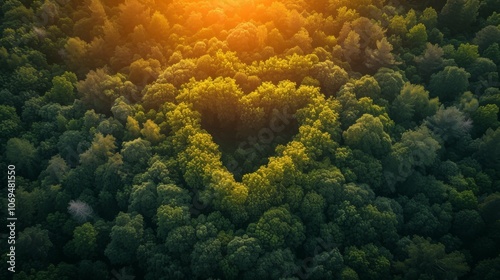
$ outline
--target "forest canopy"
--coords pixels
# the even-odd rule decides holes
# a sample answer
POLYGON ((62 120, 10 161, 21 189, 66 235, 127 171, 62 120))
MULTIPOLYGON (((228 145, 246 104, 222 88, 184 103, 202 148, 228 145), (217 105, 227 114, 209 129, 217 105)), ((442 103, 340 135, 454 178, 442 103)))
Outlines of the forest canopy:
POLYGON ((30 280, 45 279, 470 279, 500 279, 500 0, 328 0, 169 0, 2 0, 0 14, 0 163, 2 182, 0 205, 6 216, 11 196, 15 199, 15 273, 10 272, 8 235, 0 237, 2 249, 0 279, 30 280), (15 170, 15 192, 7 188, 8 170, 15 170))

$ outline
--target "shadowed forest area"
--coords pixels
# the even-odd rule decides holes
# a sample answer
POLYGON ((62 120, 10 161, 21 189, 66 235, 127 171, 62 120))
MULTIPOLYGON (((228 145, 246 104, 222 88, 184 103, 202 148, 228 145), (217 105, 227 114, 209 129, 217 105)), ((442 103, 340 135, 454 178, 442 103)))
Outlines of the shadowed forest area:
POLYGON ((427 1, 393 0, 169 0, 0 0, 0 165, 2 185, 0 206, 5 214, 13 192, 16 208, 15 273, 9 271, 8 234, 0 236, 2 249, 0 279, 30 280, 145 279, 346 279, 459 279, 500 280, 500 77, 500 0, 445 0, 427 1), (7 189, 8 171, 15 165, 15 192, 7 189))

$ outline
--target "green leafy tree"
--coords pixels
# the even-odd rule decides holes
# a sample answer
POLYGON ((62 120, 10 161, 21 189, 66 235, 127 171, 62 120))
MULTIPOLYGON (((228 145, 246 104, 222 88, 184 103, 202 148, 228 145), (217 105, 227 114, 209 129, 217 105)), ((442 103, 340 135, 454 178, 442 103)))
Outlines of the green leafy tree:
POLYGON ((334 95, 338 91, 342 85, 346 83, 348 79, 348 75, 346 71, 329 60, 319 62, 313 65, 311 71, 312 76, 319 81, 323 93, 328 96, 334 95))
POLYGON ((342 271, 341 275, 342 279, 351 280, 358 280, 360 279, 357 273, 351 268, 347 266, 342 270, 342 271))
POLYGON ((198 240, 196 236, 196 229, 190 225, 180 226, 175 228, 169 232, 165 240, 165 245, 168 249, 169 252, 183 260, 189 257, 194 245, 198 240))
POLYGON ((130 171, 131 173, 136 174, 140 172, 145 169, 151 156, 151 144, 147 141, 140 138, 130 141, 122 143, 122 149, 120 153, 126 166, 130 171))
POLYGON ((479 106, 471 115, 472 120, 473 124, 473 129, 476 135, 482 135, 488 128, 495 129, 500 125, 500 122, 498 121, 499 107, 495 104, 488 104, 484 106, 479 106))
POLYGON ((257 261, 255 268, 248 272, 244 274, 243 279, 278 279, 281 277, 285 277, 294 275, 298 268, 294 262, 295 260, 294 255, 290 249, 286 248, 287 249, 279 249, 267 252, 260 257, 257 261))
POLYGON ((500 48, 499 43, 494 43, 492 44, 491 44, 483 51, 482 56, 491 60, 496 64, 500 64, 500 48))
POLYGON ((123 96, 121 96, 114 100, 114 103, 112 107, 111 106, 111 111, 114 117, 122 123, 125 123, 130 116, 133 115, 135 110, 123 96))
POLYGON ((393 49, 392 45, 385 37, 380 40, 376 42, 376 49, 371 49, 367 48, 365 51, 366 58, 365 65, 369 68, 373 69, 377 69, 381 67, 388 67, 396 64, 395 56, 391 53, 393 49))
POLYGON ((78 273, 79 277, 90 279, 103 280, 108 279, 109 275, 109 274, 108 268, 105 263, 101 261, 97 261, 83 260, 78 265, 78 273))
POLYGON ((401 89, 405 83, 405 79, 401 73, 388 68, 380 68, 374 76, 375 79, 379 85, 381 89, 381 97, 386 100, 391 101, 400 93, 401 89))
POLYGON ((489 25, 477 32, 473 42, 477 45, 479 46, 479 51, 484 51, 488 49, 488 48, 496 43, 500 43, 500 39, 498 39, 500 34, 500 28, 497 28, 499 27, 493 25, 489 25))
POLYGON ((479 56, 478 50, 478 46, 469 44, 470 43, 465 43, 467 44, 460 44, 460 45, 454 54, 454 59, 458 66, 462 67, 466 67, 473 63, 479 56))
POLYGON ((180 187, 172 184, 159 184, 157 187, 158 205, 167 205, 178 206, 187 205, 191 201, 191 197, 186 189, 180 187))
POLYGON ((485 224, 482 218, 479 213, 475 210, 462 210, 454 214, 455 215, 453 223, 452 230, 459 238, 466 242, 473 240, 477 238, 479 234, 481 234, 484 228, 485 224))
POLYGON ((476 152, 476 157, 481 160, 482 164, 487 168, 490 168, 494 170, 500 170, 500 162, 498 153, 498 148, 500 136, 500 128, 498 128, 494 130, 488 129, 484 135, 483 135, 481 143, 479 145, 479 149, 477 153, 476 152))
POLYGON ((228 47, 232 50, 241 52, 242 51, 252 51, 258 46, 259 42, 259 38, 258 29, 253 23, 249 22, 245 22, 239 24, 234 28, 229 31, 227 39, 228 47))
POLYGON ((419 194, 411 199, 404 202, 406 199, 401 199, 402 204, 405 215, 405 232, 419 234, 425 236, 429 236, 434 237, 443 235, 449 231, 452 220, 452 207, 450 203, 438 204, 430 204, 429 200, 422 194, 419 194))
POLYGON ((480 1, 476 0, 448 0, 442 9, 440 13, 439 20, 442 24, 454 32, 459 33, 462 29, 470 26, 474 22, 475 22, 479 11, 480 1))
POLYGON ((219 239, 215 238, 204 241, 199 242, 195 244, 194 248, 191 254, 191 266, 192 272, 195 277, 208 277, 217 275, 219 263, 223 259, 222 252, 221 243, 219 239))
POLYGON ((276 208, 266 211, 255 225, 255 237, 262 243, 265 248, 281 248, 285 246, 295 247, 301 244, 305 237, 304 234, 304 227, 299 218, 289 213, 289 211, 281 207, 280 208, 276 208))
POLYGON ((305 195, 301 205, 300 210, 301 216, 306 223, 310 225, 310 229, 315 228, 319 228, 320 224, 324 223, 324 215, 323 211, 326 209, 325 199, 320 195, 315 192, 310 192, 305 195))
POLYGON ((500 264, 500 257, 498 257, 491 259, 487 259, 480 261, 478 265, 474 268, 473 273, 472 279, 476 280, 483 279, 487 280, 491 280, 495 279, 500 276, 500 271, 498 268, 500 264))
POLYGON ((160 67, 161 65, 159 61, 155 59, 151 59, 145 60, 141 58, 131 63, 129 67, 130 70, 128 79, 133 83, 141 87, 143 87, 147 84, 157 79, 161 68, 160 67))
POLYGON ((104 251, 105 256, 114 264, 129 264, 134 261, 137 249, 143 236, 143 219, 141 215, 133 215, 121 212, 120 211, 115 220, 115 225, 113 226, 110 234, 111 240, 104 251))
POLYGON ((173 84, 156 82, 151 84, 147 85, 143 91, 144 95, 141 101, 143 105, 146 110, 153 109, 157 109, 165 103, 169 102, 173 102, 178 94, 178 90, 172 85, 173 84))
POLYGON ((390 21, 388 30, 393 34, 400 36, 404 36, 407 32, 408 31, 407 27, 407 23, 405 19, 402 15, 395 15, 390 21))
POLYGON ((496 67, 496 64, 491 59, 487 58, 479 57, 472 62, 467 69, 467 70, 471 75, 471 79, 476 80, 489 79, 493 79, 495 71, 496 67))
POLYGON ((120 74, 112 75, 108 74, 108 69, 102 69, 92 70, 86 75, 86 79, 78 82, 76 86, 77 90, 82 95, 82 100, 86 105, 100 113, 109 113, 114 101, 120 96, 130 96, 135 93, 136 90, 134 85, 126 80, 124 76, 120 74))
POLYGON ((432 164, 436 158, 436 153, 441 147, 438 141, 434 139, 430 130, 422 126, 414 131, 410 130, 403 133, 400 141, 393 145, 391 152, 385 160, 386 171, 383 173, 389 188, 392 190, 397 182, 406 180, 406 178, 414 172, 414 168, 428 166, 432 164))
POLYGON ((141 128, 141 133, 144 138, 148 141, 154 144, 157 144, 164 139, 164 137, 161 133, 160 131, 160 127, 153 121, 149 119, 144 123, 142 130, 141 128))
POLYGON ((180 94, 177 98, 177 100, 192 103, 195 110, 201 113, 210 125, 217 127, 217 126, 226 127, 229 125, 234 123, 238 116, 237 112, 239 105, 239 100, 243 94, 233 79, 220 77, 213 80, 210 78, 200 82, 192 81, 180 94))
POLYGON ((181 226, 187 225, 189 221, 190 217, 189 210, 187 207, 183 206, 184 207, 175 206, 173 207, 169 205, 162 205, 157 209, 158 225, 158 236, 163 238, 167 237, 169 232, 175 228, 181 226))
MULTIPOLYGON (((449 193, 449 187, 439 180, 432 176, 423 175, 419 172, 413 172, 404 183, 399 186, 398 191, 399 192, 407 196, 412 197, 420 193, 424 194, 428 198, 430 203, 444 203, 447 199, 452 200, 452 196, 453 190, 449 193)), ((451 201, 452 205, 455 206, 454 201, 451 201)), ((439 171, 436 172, 442 172, 440 169, 439 171)))
POLYGON ((13 164, 20 170, 22 174, 29 176, 35 175, 37 169, 36 164, 37 156, 35 147, 28 140, 17 138, 12 138, 7 141, 6 150, 6 158, 9 162, 13 164))
POLYGON ((344 260, 347 265, 357 272, 357 273, 361 279, 379 279, 389 277, 390 273, 390 267, 392 256, 386 248, 378 247, 372 244, 367 244, 360 248, 354 247, 347 247, 344 254, 345 255, 344 260))
POLYGON ((422 55, 415 57, 415 61, 417 65, 418 72, 424 80, 428 80, 431 76, 433 74, 444 67, 444 62, 443 58, 444 52, 442 48, 437 44, 434 45, 428 42, 424 51, 422 55))
POLYGON ((428 39, 426 27, 424 24, 420 23, 411 28, 406 36, 410 45, 417 48, 421 47, 426 43, 428 39))
POLYGON ((351 30, 345 39, 342 44, 343 50, 343 54, 347 61, 351 62, 358 61, 359 61, 359 55, 361 54, 360 43, 360 35, 353 30, 351 30))
POLYGON ((359 98, 368 97, 374 99, 372 100, 377 100, 380 96, 381 89, 380 88, 376 79, 370 75, 366 75, 362 77, 361 78, 354 81, 352 89, 358 99, 359 98))
POLYGON ((425 25, 428 30, 431 30, 437 26, 438 20, 438 14, 434 8, 432 7, 427 7, 423 12, 419 19, 419 21, 425 25))
MULTIPOLYGON (((73 279, 77 277, 77 270, 76 266, 62 262, 56 265, 52 264, 47 266, 44 270, 41 269, 37 271, 33 270, 32 273, 32 278, 28 278, 24 272, 19 273, 19 279, 45 279, 49 280, 62 279, 73 279), (22 277, 26 276, 26 278, 22 277)), ((13 277, 17 280, 17 275, 13 277)))
POLYGON ((83 259, 88 259, 94 256, 96 252, 97 248, 97 235, 98 233, 92 224, 88 222, 76 228, 73 233, 73 239, 65 245, 65 250, 68 254, 73 256, 77 256, 83 259))
POLYGON ((463 69, 455 66, 447 66, 444 70, 432 75, 430 80, 429 87, 430 91, 433 96, 438 96, 442 102, 450 102, 456 99, 463 93, 466 91, 469 85, 469 80, 470 74, 463 69))
POLYGON ((104 164, 108 159, 108 158, 112 156, 116 148, 115 142, 115 138, 111 135, 107 135, 105 136, 100 133, 97 133, 94 138, 90 147, 90 148, 80 155, 80 160, 82 164, 95 167, 99 165, 104 164))
MULTIPOLYGON (((164 253, 165 251, 164 246, 155 244, 154 242, 148 242, 148 243, 139 247, 138 254, 140 259, 143 264, 141 265, 145 271, 144 275, 144 279, 151 280, 156 279, 160 279, 168 277, 168 279, 183 279, 187 277, 192 277, 192 273, 187 269, 185 267, 185 263, 182 263, 178 260, 174 259, 169 255, 164 253)), ((131 277, 135 277, 136 273, 126 273, 131 277)), ((123 276, 125 273, 122 273, 123 276)))
MULTIPOLYGON (((383 245, 389 246, 396 243, 399 237, 397 231, 397 224, 398 222, 396 214, 393 212, 392 208, 385 210, 379 210, 378 206, 370 205, 366 205, 361 211, 361 215, 364 221, 369 221, 370 226, 369 228, 375 232, 375 236, 374 240, 381 240, 383 245)), ((370 240, 364 239, 368 242, 370 240)))
POLYGON ((500 201, 500 193, 496 192, 496 193, 489 195, 479 206, 479 208, 481 215, 486 223, 491 223, 491 222, 496 220, 498 216, 498 201, 500 201))
POLYGON ((47 167, 45 171, 44 171, 39 175, 44 178, 42 183, 46 186, 57 184, 62 182, 65 176, 69 170, 69 166, 67 164, 64 160, 60 155, 56 155, 50 159, 47 167))
MULTIPOLYGON (((314 256, 313 260, 313 264, 311 269, 310 274, 305 274, 310 279, 323 279, 326 277, 330 279, 335 279, 341 277, 341 272, 344 267, 344 260, 342 255, 337 248, 328 251, 322 252, 314 256)), ((303 274, 298 274, 300 278, 303 274)))
POLYGON ((49 99, 50 101, 58 103, 65 105, 70 104, 75 98, 75 85, 77 81, 77 78, 75 74, 70 72, 65 72, 63 75, 54 77, 52 80, 52 88, 46 93, 45 97, 49 99))
POLYGON ((21 258, 28 260, 36 260, 41 261, 46 260, 53 245, 49 237, 49 231, 43 228, 39 225, 31 227, 28 227, 19 233, 18 239, 16 241, 16 254, 17 252, 21 258))
POLYGON ((364 114, 351 126, 343 134, 344 140, 346 144, 353 148, 362 150, 362 151, 374 156, 379 157, 384 155, 390 151, 391 142, 391 138, 384 130, 383 124, 380 119, 369 114, 364 114))
POLYGON ((227 245, 227 256, 222 263, 222 269, 226 277, 231 278, 236 278, 237 275, 243 272, 251 269, 256 263, 259 256, 263 250, 262 249, 257 239, 249 237, 245 235, 241 237, 234 237, 227 245))
POLYGON ((2 136, 2 138, 8 139, 8 138, 16 136, 17 132, 19 132, 21 128, 21 120, 18 115, 15 108, 10 106, 4 105, 0 105, 0 133, 2 136))
POLYGON ((174 87, 178 88, 182 85, 188 82, 191 78, 195 76, 196 65, 193 59, 183 59, 178 62, 168 67, 160 74, 159 78, 167 83, 174 85, 174 87))
POLYGON ((45 71, 40 71, 28 64, 16 68, 11 78, 9 90, 19 93, 23 91, 32 90, 43 92, 47 89, 48 85, 47 80, 48 73, 45 71))
POLYGON ((396 270, 400 272, 407 279, 418 279, 421 277, 425 277, 437 279, 454 279, 465 275, 469 270, 465 257, 461 252, 455 251, 448 253, 445 250, 445 246, 440 243, 433 243, 428 239, 418 236, 414 236, 411 241, 404 249, 408 256, 404 261, 397 262, 395 265, 396 270))
POLYGON ((462 137, 466 137, 473 125, 470 119, 467 118, 465 114, 455 107, 444 108, 444 106, 441 106, 434 116, 427 118, 424 123, 434 134, 446 142, 454 142, 462 137))
POLYGON ((134 211, 142 215, 143 217, 151 219, 156 213, 157 207, 157 201, 156 186, 151 182, 146 182, 139 185, 134 185, 131 192, 130 197, 129 211, 131 212, 134 211))
POLYGON ((435 114, 439 107, 439 102, 438 98, 429 99, 429 92, 425 90, 423 86, 406 83, 401 90, 400 94, 395 99, 391 106, 390 116, 395 122, 409 128, 417 124, 427 117, 435 114))
POLYGON ((247 186, 249 190, 247 204, 248 210, 251 215, 259 216, 274 205, 279 205, 284 197, 284 185, 282 181, 288 176, 293 175, 294 171, 296 171, 296 167, 294 166, 290 157, 284 158, 272 158, 273 162, 271 166, 260 167, 256 172, 244 175, 242 180, 243 184, 247 186), (271 188, 271 187, 273 183, 277 187, 271 188))

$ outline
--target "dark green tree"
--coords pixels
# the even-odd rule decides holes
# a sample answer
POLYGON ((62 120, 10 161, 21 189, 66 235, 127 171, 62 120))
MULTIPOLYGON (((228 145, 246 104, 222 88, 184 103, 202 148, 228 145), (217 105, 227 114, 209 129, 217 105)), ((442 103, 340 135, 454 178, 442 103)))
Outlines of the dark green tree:
POLYGON ((2 135, 2 138, 7 139, 15 136, 20 131, 21 127, 21 120, 17 114, 16 109, 13 107, 5 105, 0 105, 0 135, 2 135))
POLYGON ((440 23, 454 32, 459 33, 465 27, 469 27, 476 19, 479 11, 480 1, 476 0, 448 0, 442 9, 440 13, 439 18, 440 23))
POLYGON ((16 248, 17 252, 21 258, 28 260, 41 261, 47 260, 47 256, 48 256, 53 245, 49 237, 49 231, 41 227, 41 225, 36 225, 38 226, 28 227, 19 233, 18 239, 16 241, 16 248))
POLYGON ((470 74, 466 72, 463 68, 459 68, 455 66, 447 66, 444 70, 432 75, 429 85, 431 96, 438 96, 440 101, 445 102, 450 102, 455 100, 463 93, 468 89, 469 85, 469 80, 470 74))
POLYGON ((143 236, 143 218, 140 214, 134 215, 120 212, 115 220, 115 225, 113 226, 110 234, 111 240, 105 249, 104 252, 107 258, 114 264, 131 264, 135 259, 136 251, 140 243, 143 236))
POLYGON ((73 233, 73 239, 65 245, 65 250, 69 256, 76 256, 82 259, 89 259, 95 255, 97 248, 97 235, 98 233, 92 224, 88 222, 76 228, 73 233))
POLYGON ((353 269, 359 275, 360 279, 379 279, 389 277, 390 273, 390 267, 392 256, 386 248, 378 247, 372 244, 367 244, 360 248, 354 247, 347 247, 344 254, 345 255, 344 260, 346 265, 353 269))
POLYGON ((301 244, 305 237, 304 234, 304 227, 300 219, 290 213, 287 209, 282 207, 271 209, 264 213, 257 223, 255 225, 255 236, 262 244, 266 248, 281 248, 285 246, 295 247, 301 244))
POLYGON ((447 253, 443 244, 430 242, 430 239, 425 239, 419 236, 414 236, 409 244, 404 249, 408 257, 404 260, 396 263, 395 266, 396 270, 406 279, 419 279, 422 277, 438 279, 453 279, 465 275, 469 270, 465 257, 461 252, 455 251, 447 253))
POLYGON ((37 164, 37 159, 36 150, 32 143, 27 140, 18 138, 12 138, 7 141, 6 150, 6 158, 10 163, 15 165, 19 171, 20 170, 23 175, 30 177, 35 175, 37 171, 36 162, 37 164))

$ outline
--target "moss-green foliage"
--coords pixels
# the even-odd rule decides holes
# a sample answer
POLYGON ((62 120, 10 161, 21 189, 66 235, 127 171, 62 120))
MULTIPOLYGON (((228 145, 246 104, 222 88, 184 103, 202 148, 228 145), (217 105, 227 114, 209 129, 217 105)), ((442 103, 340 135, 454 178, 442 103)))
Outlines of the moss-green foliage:
MULTIPOLYGON (((127 275, 145 279, 500 279, 499 265, 500 241, 500 126, 499 118, 500 0, 387 1, 379 0, 297 1, 105 0, 5 0, 0 3, 0 163, 2 182, 6 182, 8 165, 16 166, 16 279, 128 279, 127 275)), ((1 259, 0 279, 11 279, 5 253, 1 259)), ((1 188, 1 206, 7 208, 7 188, 1 188)))

